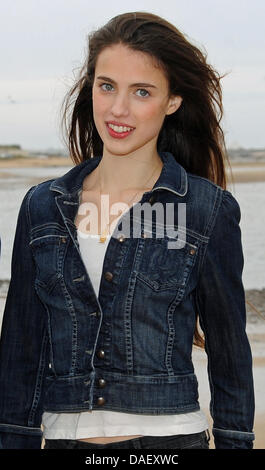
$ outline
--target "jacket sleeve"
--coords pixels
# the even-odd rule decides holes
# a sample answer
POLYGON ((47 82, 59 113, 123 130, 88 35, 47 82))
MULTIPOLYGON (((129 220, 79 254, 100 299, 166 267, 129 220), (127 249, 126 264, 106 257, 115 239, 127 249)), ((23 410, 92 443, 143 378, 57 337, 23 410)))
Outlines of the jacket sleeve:
POLYGON ((12 254, 11 277, 4 311, 1 334, 0 349, 0 449, 41 448, 42 434, 41 426, 43 393, 43 379, 46 372, 47 360, 45 360, 47 348, 47 337, 45 323, 45 311, 34 289, 35 268, 29 244, 30 240, 29 203, 34 187, 28 191, 23 200, 19 212, 12 254))
POLYGON ((245 330, 246 324, 245 294, 242 279, 244 261, 241 240, 241 232, 239 224, 241 216, 239 204, 229 191, 222 190, 222 199, 203 260, 198 285, 196 289, 195 301, 199 316, 200 324, 205 336, 205 348, 208 359, 208 373, 211 396, 210 411, 213 421, 213 434, 216 449, 232 449, 236 448, 249 449, 253 448, 254 433, 252 431, 254 416, 254 398, 252 368, 252 356, 248 339, 245 330))

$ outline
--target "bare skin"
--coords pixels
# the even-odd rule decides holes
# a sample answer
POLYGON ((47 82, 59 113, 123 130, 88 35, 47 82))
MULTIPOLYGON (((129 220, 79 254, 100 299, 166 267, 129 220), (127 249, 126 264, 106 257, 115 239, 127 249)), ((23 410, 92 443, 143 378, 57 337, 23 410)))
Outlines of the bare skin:
MULTIPOLYGON (((122 192, 108 193, 103 190, 103 194, 109 196, 109 211, 108 218, 110 225, 108 228, 108 234, 110 234, 111 223, 116 224, 125 211, 129 209, 136 202, 140 201, 144 193, 151 190, 155 182, 158 178, 161 172, 163 166, 162 162, 160 162, 154 175, 147 187, 141 187, 131 188, 122 192), (117 203, 125 203, 128 209, 125 209, 117 215, 111 214, 111 209, 112 205, 117 203)), ((98 223, 97 227, 92 228, 88 222, 88 213, 84 211, 78 211, 75 221, 75 224, 78 229, 84 233, 89 234, 98 234, 102 233, 106 226, 101 227, 101 203, 99 185, 93 174, 98 174, 97 167, 93 172, 86 177, 83 183, 83 188, 80 200, 80 207, 86 203, 92 203, 97 207, 98 223)), ((104 216, 107 220, 107 215, 105 212, 104 216)))
POLYGON ((78 440, 87 442, 92 443, 103 444, 107 444, 112 442, 116 442, 128 440, 133 439, 139 437, 141 437, 141 435, 132 435, 128 436, 122 436, 104 437, 88 438, 82 439, 78 439, 78 440))

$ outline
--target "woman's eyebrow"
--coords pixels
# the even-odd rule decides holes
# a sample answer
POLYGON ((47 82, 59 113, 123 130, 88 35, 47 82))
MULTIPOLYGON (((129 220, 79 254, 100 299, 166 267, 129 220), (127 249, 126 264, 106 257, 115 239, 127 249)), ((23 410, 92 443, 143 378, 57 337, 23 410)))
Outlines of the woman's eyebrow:
MULTIPOLYGON (((139 83, 135 83, 130 85, 130 87, 136 87, 134 86, 142 87, 146 87, 157 88, 156 86, 148 83, 140 82, 139 83)), ((104 80, 108 82, 112 83, 116 85, 117 83, 112 79, 108 77, 104 76, 97 76, 96 79, 99 79, 104 80)))

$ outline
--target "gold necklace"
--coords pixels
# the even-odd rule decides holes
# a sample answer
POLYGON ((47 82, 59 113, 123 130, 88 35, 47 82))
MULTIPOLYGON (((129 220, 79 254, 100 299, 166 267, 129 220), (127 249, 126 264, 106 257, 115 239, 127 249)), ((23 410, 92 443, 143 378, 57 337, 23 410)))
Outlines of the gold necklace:
MULTIPOLYGON (((100 234, 99 242, 103 244, 106 240, 108 233, 108 227, 109 229, 110 221, 106 226, 105 230, 100 234)), ((99 165, 99 169, 100 193, 100 202, 101 200, 102 191, 101 182, 101 176, 100 167, 99 165)), ((160 165, 157 165, 151 175, 145 183, 145 187, 147 184, 150 180, 159 166, 160 165)), ((137 191, 129 201, 127 204, 128 204, 128 207, 138 193, 140 191, 137 191)))

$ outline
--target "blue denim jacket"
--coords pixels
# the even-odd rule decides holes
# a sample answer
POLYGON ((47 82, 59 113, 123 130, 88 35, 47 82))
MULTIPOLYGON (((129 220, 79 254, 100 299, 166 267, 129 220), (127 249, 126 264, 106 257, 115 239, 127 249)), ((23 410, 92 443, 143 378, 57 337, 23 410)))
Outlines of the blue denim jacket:
POLYGON ((40 448, 42 436, 42 412, 75 412, 101 409, 152 415, 185 413, 198 410, 198 385, 192 362, 192 344, 197 312, 205 335, 211 398, 210 409, 213 420, 213 432, 216 448, 253 448, 253 429, 254 402, 251 351, 245 330, 246 320, 244 289, 242 283, 243 258, 241 240, 239 205, 230 192, 204 178, 187 173, 169 152, 159 154, 164 164, 161 173, 152 190, 145 193, 137 206, 147 203, 153 215, 144 219, 131 208, 120 219, 109 242, 104 260, 99 292, 97 296, 81 258, 74 221, 79 205, 83 179, 99 164, 101 157, 95 157, 74 167, 62 177, 41 183, 31 188, 24 197, 19 213, 12 257, 12 274, 3 319, 0 354, 0 448, 40 448), (155 206, 158 202, 160 209, 170 203, 174 209, 173 232, 156 233, 166 228, 166 221, 161 224, 161 213, 156 225, 155 206), (185 224, 178 223, 180 203, 186 209, 185 224), (122 234, 124 221, 131 224, 129 236, 122 234), (182 248, 169 249, 169 242, 182 242, 182 248))

